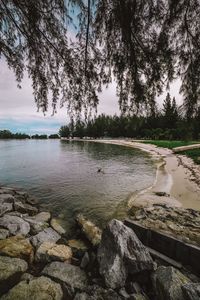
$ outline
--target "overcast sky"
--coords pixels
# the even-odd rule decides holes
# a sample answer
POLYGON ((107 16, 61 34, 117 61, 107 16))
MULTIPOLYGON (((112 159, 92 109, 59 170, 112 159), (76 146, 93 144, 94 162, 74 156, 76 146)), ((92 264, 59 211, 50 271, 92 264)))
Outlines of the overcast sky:
MULTIPOLYGON (((58 109, 58 113, 51 117, 52 112, 50 107, 48 114, 45 117, 42 112, 37 112, 37 110, 32 93, 31 81, 27 78, 24 78, 22 85, 22 89, 18 89, 14 76, 11 70, 9 70, 5 62, 1 59, 0 64, 0 129, 8 129, 14 132, 24 132, 29 134, 40 133, 40 134, 44 133, 49 134, 58 132, 60 126, 66 124, 67 120, 67 113, 65 108, 58 109)), ((110 114, 119 113, 117 96, 116 98, 115 84, 112 84, 109 88, 103 91, 100 95, 100 102, 98 110, 98 113, 103 113, 110 114)), ((176 97, 177 103, 181 103, 181 97, 179 93, 180 82, 176 81, 171 87, 170 94, 176 97)), ((164 93, 158 100, 160 104, 165 97, 164 93)))

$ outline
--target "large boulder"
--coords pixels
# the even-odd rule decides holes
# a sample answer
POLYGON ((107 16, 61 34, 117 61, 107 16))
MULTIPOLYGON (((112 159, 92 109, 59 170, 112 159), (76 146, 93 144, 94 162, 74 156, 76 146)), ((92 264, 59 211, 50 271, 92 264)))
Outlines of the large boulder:
POLYGON ((22 273, 26 271, 28 267, 27 263, 23 260, 18 258, 12 258, 4 256, 0 256, 0 295, 1 295, 9 289, 9 287, 13 285, 18 280, 22 273))
POLYGON ((30 238, 31 243, 36 247, 37 247, 43 243, 44 242, 51 242, 56 243, 61 237, 56 231, 49 227, 50 228, 47 228, 35 235, 30 238))
POLYGON ((183 285, 190 282, 190 280, 178 270, 170 266, 168 267, 160 266, 155 272, 153 276, 153 280, 155 291, 156 294, 159 300, 183 300, 185 299, 183 295, 182 288, 183 285))
POLYGON ((36 215, 38 213, 38 209, 35 207, 29 204, 23 203, 20 201, 18 200, 14 202, 14 209, 19 212, 23 214, 26 213, 32 216, 32 215, 36 215))
POLYGON ((35 257, 36 261, 44 262, 59 261, 70 261, 72 257, 72 252, 71 248, 65 245, 57 244, 50 242, 45 242, 41 244, 37 250, 35 257))
POLYGON ((0 299, 3 300, 17 300, 15 299, 24 300, 62 300, 63 298, 63 293, 61 287, 58 283, 56 283, 50 279, 43 276, 30 280, 26 280, 22 281, 15 286, 6 294, 0 299))
POLYGON ((6 239, 9 235, 9 230, 1 228, 0 229, 0 240, 6 239))
POLYGON ((86 219, 83 215, 79 214, 76 219, 79 225, 80 226, 83 233, 86 237, 92 244, 94 246, 98 245, 100 243, 101 239, 102 231, 93 223, 89 220, 86 219))
POLYGON ((34 251, 32 246, 30 242, 22 236, 21 236, 17 235, 19 236, 14 236, 0 241, 0 255, 6 255, 12 257, 22 258, 28 261, 28 262, 32 262, 34 255, 34 251))
POLYGON ((29 233, 30 229, 30 227, 29 223, 25 221, 21 218, 17 216, 8 215, 4 215, 4 216, 0 218, 0 226, 9 230, 9 232, 13 235, 17 235, 17 234, 25 236, 29 233))
POLYGON ((141 243, 135 234, 131 229, 127 227, 121 222, 117 220, 112 220, 107 226, 102 235, 102 239, 98 251, 98 258, 100 269, 100 273, 103 277, 105 281, 106 286, 114 289, 119 288, 124 286, 128 274, 134 274, 139 273, 145 271, 150 271, 154 269, 154 264, 152 259, 148 251, 145 246, 141 243))
POLYGON ((29 223, 30 227, 30 233, 33 235, 35 235, 47 228, 49 227, 49 224, 47 222, 41 221, 38 220, 33 217, 26 216, 25 215, 24 220, 29 223))
POLYGON ((200 284, 199 282, 197 283, 188 283, 182 286, 182 290, 185 298, 183 299, 190 300, 199 300, 200 298, 200 284))
POLYGON ((87 288, 88 282, 85 272, 78 267, 65 262, 53 262, 46 266, 42 272, 42 274, 43 274, 61 282, 66 284, 70 289, 73 292, 78 289, 79 290, 83 290, 87 288))

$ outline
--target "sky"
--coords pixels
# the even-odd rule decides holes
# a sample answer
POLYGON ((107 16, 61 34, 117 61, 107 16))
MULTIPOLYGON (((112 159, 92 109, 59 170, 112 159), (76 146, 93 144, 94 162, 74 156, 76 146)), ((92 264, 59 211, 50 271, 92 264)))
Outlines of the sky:
MULTIPOLYGON (((22 89, 17 88, 17 84, 13 72, 8 68, 6 62, 0 59, 0 130, 7 129, 13 132, 23 132, 31 135, 36 133, 41 134, 48 134, 57 133, 60 127, 68 122, 68 120, 66 108, 58 109, 58 113, 52 116, 51 106, 49 109, 48 113, 44 116, 42 112, 37 112, 37 109, 32 92, 31 82, 26 76, 22 82, 22 89)), ((116 86, 114 82, 108 89, 106 89, 99 95, 100 101, 98 109, 98 114, 103 113, 112 115, 115 113, 119 114, 118 101, 116 94, 116 86)), ((179 94, 180 82, 176 81, 170 88, 170 93, 172 97, 175 96, 178 104, 182 102, 179 94)), ((156 100, 161 104, 166 95, 166 92, 156 100)))

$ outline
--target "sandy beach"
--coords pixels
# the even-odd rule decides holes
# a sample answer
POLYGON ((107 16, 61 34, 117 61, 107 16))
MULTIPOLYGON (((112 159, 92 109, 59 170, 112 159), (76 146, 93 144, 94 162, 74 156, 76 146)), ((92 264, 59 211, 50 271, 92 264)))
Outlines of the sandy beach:
POLYGON ((200 170, 199 166, 195 165, 192 160, 184 156, 175 154, 171 149, 159 148, 154 145, 141 143, 133 140, 92 140, 93 142, 97 142, 113 144, 136 148, 150 153, 152 157, 157 165, 157 172, 154 184, 150 187, 134 196, 129 200, 128 206, 150 206, 155 203, 165 203, 171 206, 190 208, 200 210, 200 188, 199 184, 200 180, 200 170), (165 192, 167 196, 164 196, 165 192))

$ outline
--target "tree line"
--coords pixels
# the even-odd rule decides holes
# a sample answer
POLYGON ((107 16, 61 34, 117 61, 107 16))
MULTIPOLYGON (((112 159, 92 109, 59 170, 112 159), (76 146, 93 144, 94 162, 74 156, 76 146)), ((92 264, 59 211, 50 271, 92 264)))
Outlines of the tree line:
POLYGON ((23 133, 12 133, 11 131, 7 130, 0 130, 0 139, 49 139, 47 138, 51 139, 55 139, 60 138, 58 134, 53 134, 48 136, 45 134, 40 135, 36 134, 31 136, 27 134, 23 133))
POLYGON ((178 106, 175 98, 171 99, 169 92, 164 100, 162 109, 157 108, 152 112, 144 116, 132 115, 110 116, 103 114, 86 122, 79 120, 74 123, 73 121, 69 124, 61 127, 59 133, 60 137, 77 137, 81 138, 85 137, 94 138, 102 138, 107 137, 116 138, 123 137, 141 139, 168 140, 190 140, 194 139, 196 140, 200 138, 200 108, 196 113, 194 117, 189 119, 183 114, 182 106, 178 106))

